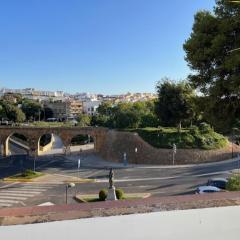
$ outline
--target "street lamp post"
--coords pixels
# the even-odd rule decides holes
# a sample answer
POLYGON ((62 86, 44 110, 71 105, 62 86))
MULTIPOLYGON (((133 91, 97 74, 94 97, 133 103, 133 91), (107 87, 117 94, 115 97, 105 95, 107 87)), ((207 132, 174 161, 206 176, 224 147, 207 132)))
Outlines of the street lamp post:
POLYGON ((123 154, 123 162, 124 166, 127 166, 128 162, 127 161, 127 153, 125 151, 123 154))
POLYGON ((75 187, 75 184, 73 183, 68 183, 70 184, 66 185, 66 204, 68 204, 68 189, 71 188, 75 187))
POLYGON ((177 150, 176 144, 173 144, 172 155, 172 162, 174 166, 175 164, 175 157, 177 150))
POLYGON ((138 162, 137 159, 138 155, 137 157, 138 149, 139 148, 135 147, 135 154, 136 162, 135 160, 136 164, 138 162))
POLYGON ((232 128, 232 158, 234 158, 234 146, 235 134, 235 130, 238 130, 238 128, 232 128))
POLYGON ((36 167, 36 152, 34 155, 34 163, 33 170, 35 173, 36 167))
POLYGON ((81 159, 79 157, 78 162, 78 178, 80 178, 80 169, 81 163, 81 159))

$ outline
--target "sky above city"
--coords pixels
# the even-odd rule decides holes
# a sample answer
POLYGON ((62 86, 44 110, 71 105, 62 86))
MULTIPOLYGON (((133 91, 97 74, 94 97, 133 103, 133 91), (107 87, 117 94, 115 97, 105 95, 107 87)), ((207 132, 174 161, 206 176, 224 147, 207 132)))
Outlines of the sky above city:
POLYGON ((77 92, 85 92, 109 94, 116 94, 128 92, 154 92, 156 82, 164 77, 168 77, 176 80, 185 79, 190 71, 184 58, 183 43, 190 35, 195 13, 199 10, 212 10, 215 2, 214 0, 174 0, 170 1, 152 0, 20 0, 0 1, 0 87, 15 88, 22 88, 31 87, 46 90, 61 90, 72 93, 77 92))

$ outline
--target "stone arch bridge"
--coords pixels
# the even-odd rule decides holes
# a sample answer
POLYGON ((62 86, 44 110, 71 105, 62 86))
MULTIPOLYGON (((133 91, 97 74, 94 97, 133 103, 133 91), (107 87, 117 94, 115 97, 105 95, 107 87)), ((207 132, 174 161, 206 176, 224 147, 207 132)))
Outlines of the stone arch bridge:
MULTIPOLYGON (((29 147, 29 155, 34 156, 38 154, 39 146, 39 139, 45 134, 56 134, 61 138, 65 147, 70 146, 72 138, 78 135, 90 135, 94 140, 94 147, 95 152, 105 159, 110 161, 119 162, 124 162, 124 155, 127 156, 127 162, 130 163, 170 165, 172 165, 172 149, 158 149, 153 147, 146 142, 136 133, 122 131, 118 131, 100 127, 87 127, 85 128, 73 127, 0 127, 0 143, 3 148, 2 154, 5 155, 8 149, 8 137, 15 133, 24 135, 27 139, 29 147)), ((228 146, 222 149, 212 150, 190 149, 178 149, 175 160, 175 164, 187 164, 209 162, 230 159, 232 155, 232 150, 234 150, 235 156, 240 150, 240 148, 232 149, 229 144, 228 146)))
POLYGON ((83 128, 77 127, 0 127, 0 143, 2 147, 2 152, 3 157, 8 155, 8 141, 9 137, 16 133, 24 136, 27 138, 27 142, 30 150, 28 152, 30 156, 38 155, 39 149, 39 142, 41 137, 45 134, 54 134, 58 135, 61 139, 64 146, 66 147, 70 145, 72 138, 78 135, 90 135, 94 140, 94 147, 97 152, 102 148, 102 144, 104 141, 108 129, 104 128, 94 127, 87 127, 83 128))

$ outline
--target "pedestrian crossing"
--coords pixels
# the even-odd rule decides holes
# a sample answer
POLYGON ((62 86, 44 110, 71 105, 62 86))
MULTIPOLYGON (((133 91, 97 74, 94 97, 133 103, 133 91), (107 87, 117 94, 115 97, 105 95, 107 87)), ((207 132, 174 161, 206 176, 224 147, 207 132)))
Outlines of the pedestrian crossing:
POLYGON ((44 192, 53 188, 59 185, 60 184, 44 183, 22 183, 8 187, 0 189, 0 208, 16 206, 25 206, 24 201, 25 201, 30 198, 41 194, 44 194, 44 192))

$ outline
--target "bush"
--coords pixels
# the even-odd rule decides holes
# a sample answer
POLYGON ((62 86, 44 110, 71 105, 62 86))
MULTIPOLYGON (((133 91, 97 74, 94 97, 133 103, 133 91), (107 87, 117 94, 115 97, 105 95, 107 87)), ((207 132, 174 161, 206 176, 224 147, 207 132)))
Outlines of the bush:
POLYGON ((100 189, 99 196, 99 200, 101 201, 105 201, 107 197, 107 190, 106 189, 102 189, 101 191, 100 189))
POLYGON ((201 133, 212 133, 213 131, 213 130, 210 125, 204 122, 200 124, 199 129, 201 133))
POLYGON ((198 127, 193 125, 193 127, 192 125, 189 129, 189 133, 192 135, 198 135, 199 133, 199 128, 198 127))
POLYGON ((21 175, 23 177, 27 177, 36 175, 37 174, 33 171, 29 169, 25 170, 21 175))
POLYGON ((116 189, 115 191, 117 199, 120 199, 118 200, 124 199, 124 191, 121 189, 116 189))
POLYGON ((232 176, 229 180, 227 184, 226 189, 230 191, 240 191, 240 175, 238 174, 239 175, 235 174, 237 175, 232 176))

